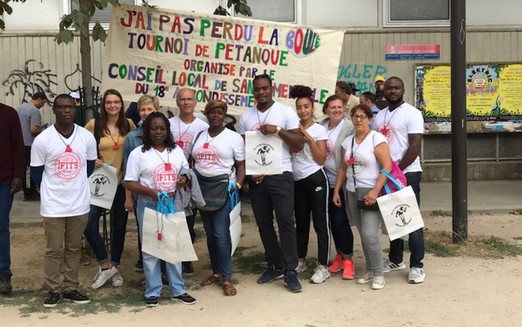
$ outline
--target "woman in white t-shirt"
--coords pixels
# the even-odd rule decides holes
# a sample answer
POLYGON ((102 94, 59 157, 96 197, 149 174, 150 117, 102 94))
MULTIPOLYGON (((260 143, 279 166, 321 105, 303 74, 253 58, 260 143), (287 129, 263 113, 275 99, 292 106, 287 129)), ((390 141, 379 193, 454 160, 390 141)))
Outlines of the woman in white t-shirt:
MULTIPOLYGON (((225 118, 227 110, 227 104, 218 100, 210 100, 205 107, 205 114, 209 122, 209 128, 196 135, 191 154, 194 161, 194 168, 201 178, 229 175, 224 179, 234 183, 238 192, 245 178, 244 142, 241 135, 225 127, 225 118)), ((230 232, 230 214, 234 205, 228 195, 226 201, 222 208, 212 211, 200 210, 201 216, 207 237, 207 244, 213 273, 201 282, 204 287, 220 282, 225 295, 230 296, 236 295, 237 291, 231 281, 232 271, 232 248, 230 232)), ((215 183, 222 183, 221 179, 215 183)))
POLYGON ((380 173, 381 168, 387 171, 391 170, 391 159, 388 145, 383 135, 370 129, 373 114, 370 108, 363 103, 354 107, 350 113, 356 131, 355 135, 349 136, 342 144, 342 155, 344 159, 340 167, 334 191, 333 201, 337 206, 341 206, 340 190, 346 182, 348 208, 351 221, 358 229, 366 262, 366 271, 356 282, 360 284, 371 283, 371 289, 382 289, 385 284, 383 272, 383 256, 379 236, 379 229, 382 218, 379 211, 358 208, 358 199, 367 206, 375 205, 378 194, 386 182, 387 178, 384 174, 380 173))
POLYGON ((292 167, 294 179, 294 208, 296 224, 296 236, 299 261, 296 269, 297 273, 306 271, 306 256, 308 249, 310 222, 310 214, 312 214, 313 224, 318 238, 318 263, 310 282, 317 284, 324 282, 330 275, 328 268, 330 236, 328 217, 328 183, 323 167, 326 156, 326 143, 328 136, 324 128, 313 120, 314 107, 311 89, 307 86, 297 85, 291 89, 290 96, 296 99, 296 110, 300 119, 299 130, 305 139, 305 144, 302 150, 292 149, 292 167))
MULTIPOLYGON (((128 190, 138 195, 136 211, 139 227, 140 236, 142 239, 145 207, 156 209, 158 198, 158 192, 167 192, 169 197, 173 198, 176 188, 185 186, 188 180, 184 173, 188 168, 188 163, 181 149, 174 144, 168 119, 161 112, 152 112, 145 120, 143 124, 143 144, 131 152, 128 159, 125 177, 125 185, 128 190)), ((145 277, 145 290, 146 306, 153 307, 158 305, 162 287, 162 282, 160 264, 160 259, 147 253, 143 252, 143 265, 145 277)), ((187 304, 193 304, 197 301, 185 292, 184 282, 182 276, 181 262, 174 263, 166 263, 166 268, 169 284, 169 290, 171 299, 187 304)))

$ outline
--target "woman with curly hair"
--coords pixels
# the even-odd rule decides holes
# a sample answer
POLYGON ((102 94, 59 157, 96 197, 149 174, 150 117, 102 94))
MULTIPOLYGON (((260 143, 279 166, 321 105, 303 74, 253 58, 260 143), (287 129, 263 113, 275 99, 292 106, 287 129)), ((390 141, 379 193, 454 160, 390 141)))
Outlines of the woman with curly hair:
POLYGON ((296 99, 296 108, 300 121, 299 129, 305 140, 305 144, 303 150, 292 150, 292 166, 294 174, 294 193, 295 197, 294 208, 296 223, 297 246, 299 260, 296 272, 306 272, 306 256, 308 247, 310 224, 310 214, 312 214, 313 225, 318 239, 318 263, 310 282, 317 284, 322 283, 331 276, 328 268, 330 236, 328 217, 328 193, 329 189, 326 174, 322 168, 326 157, 326 143, 328 136, 324 128, 315 122, 313 117, 314 107, 312 90, 308 86, 296 85, 290 91, 290 97, 296 99))

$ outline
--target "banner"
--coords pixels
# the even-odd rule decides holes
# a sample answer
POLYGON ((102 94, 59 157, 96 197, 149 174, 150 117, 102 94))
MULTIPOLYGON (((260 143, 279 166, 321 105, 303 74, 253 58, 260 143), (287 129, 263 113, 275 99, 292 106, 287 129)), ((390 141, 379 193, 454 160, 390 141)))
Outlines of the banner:
POLYGON ((344 32, 339 30, 328 30, 290 24, 235 18, 206 14, 176 11, 139 6, 122 5, 113 7, 107 47, 103 65, 104 69, 102 84, 104 90, 111 88, 119 90, 125 100, 136 101, 143 94, 159 96, 162 106, 177 107, 175 98, 180 88, 185 87, 195 89, 199 109, 212 99, 223 100, 229 107, 229 114, 241 114, 243 110, 254 105, 252 78, 260 74, 269 74, 274 82, 274 100, 294 107, 294 100, 289 98, 289 91, 293 84, 304 84, 313 88, 317 116, 322 117, 321 104, 334 92, 344 32))

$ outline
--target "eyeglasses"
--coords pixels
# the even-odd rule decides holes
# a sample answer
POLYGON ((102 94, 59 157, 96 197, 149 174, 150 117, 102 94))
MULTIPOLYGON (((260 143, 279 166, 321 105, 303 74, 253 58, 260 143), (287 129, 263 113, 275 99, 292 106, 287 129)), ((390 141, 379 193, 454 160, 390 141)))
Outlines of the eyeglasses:
POLYGON ((105 105, 110 105, 115 104, 117 105, 122 103, 122 101, 118 100, 116 101, 105 101, 105 105))
POLYGON ((364 115, 354 115, 353 114, 352 119, 356 121, 359 120, 364 120, 368 118, 368 116, 364 115))

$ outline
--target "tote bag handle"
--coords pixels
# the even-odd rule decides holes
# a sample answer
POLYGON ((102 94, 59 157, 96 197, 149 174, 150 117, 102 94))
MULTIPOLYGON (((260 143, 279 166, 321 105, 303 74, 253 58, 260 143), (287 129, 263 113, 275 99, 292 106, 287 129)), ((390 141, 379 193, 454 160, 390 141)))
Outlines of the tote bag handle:
MULTIPOLYGON (((392 181, 397 188, 397 190, 401 190, 403 188, 395 179, 389 172, 384 169, 382 169, 381 168, 380 173, 382 173, 391 181, 392 181)), ((386 184, 384 186, 386 194, 388 194, 392 193, 389 187, 386 182, 386 184)))

